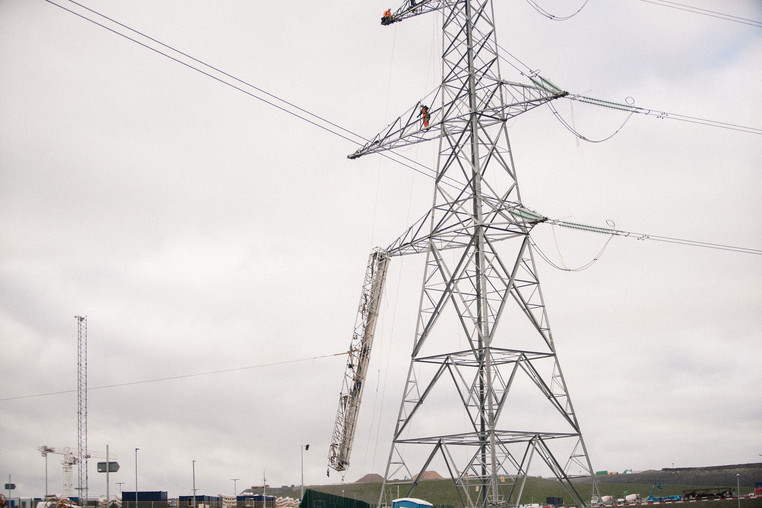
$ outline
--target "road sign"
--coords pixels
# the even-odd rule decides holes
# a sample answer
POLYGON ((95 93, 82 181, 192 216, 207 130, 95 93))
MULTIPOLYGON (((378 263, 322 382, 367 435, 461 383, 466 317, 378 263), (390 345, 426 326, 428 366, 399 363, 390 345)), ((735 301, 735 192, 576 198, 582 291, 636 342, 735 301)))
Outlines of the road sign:
POLYGON ((16 487, 15 483, 6 483, 4 487, 5 490, 12 490, 16 489, 16 487))
POLYGON ((119 471, 119 464, 113 460, 108 462, 97 462, 97 471, 101 473, 107 472, 112 473, 119 471), (108 464, 108 469, 107 467, 108 464))

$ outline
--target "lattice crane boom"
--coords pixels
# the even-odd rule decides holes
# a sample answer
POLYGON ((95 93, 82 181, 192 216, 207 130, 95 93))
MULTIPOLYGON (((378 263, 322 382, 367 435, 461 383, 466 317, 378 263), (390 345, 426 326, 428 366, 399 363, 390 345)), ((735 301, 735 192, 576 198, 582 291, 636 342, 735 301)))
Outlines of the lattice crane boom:
POLYGON ((380 249, 376 249, 370 254, 364 281, 354 330, 348 353, 348 359, 339 399, 333 435, 329 451, 329 466, 339 472, 345 471, 348 465, 361 402, 380 305, 383 293, 389 259, 388 253, 380 249))

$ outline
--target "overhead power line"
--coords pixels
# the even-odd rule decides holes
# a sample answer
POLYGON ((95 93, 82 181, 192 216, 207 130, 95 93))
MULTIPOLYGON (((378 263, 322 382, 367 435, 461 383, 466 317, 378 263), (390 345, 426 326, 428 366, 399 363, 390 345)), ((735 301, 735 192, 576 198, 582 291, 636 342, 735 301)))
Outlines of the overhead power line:
MULTIPOLYGON (((45 0, 46 2, 165 57, 197 72, 267 104, 283 112, 298 118, 312 125, 357 145, 361 146, 367 142, 366 138, 323 117, 311 112, 203 61, 192 56, 96 11, 73 0, 66 0, 67 4, 75 6, 71 9, 52 0, 45 0), (89 14, 95 15, 99 19, 93 19, 89 14)), ((429 176, 434 173, 433 169, 394 151, 381 155, 416 172, 429 176)))
MULTIPOLYGON (((232 75, 128 26, 83 5, 73 0, 66 0, 69 5, 76 6, 79 10, 71 9, 51 0, 44 0, 55 6, 202 74, 319 128, 355 144, 362 146, 369 140, 352 131, 232 75), (97 16, 99 20, 91 18, 89 14, 97 16), (129 30, 129 35, 121 30, 129 30)), ((762 129, 645 108, 568 93, 565 98, 612 109, 636 113, 663 119, 671 119, 754 134, 762 135, 762 129)), ((636 233, 607 230, 607 234, 613 234, 653 240, 756 254, 761 254, 759 250, 636 233)), ((430 178, 436 178, 436 171, 428 166, 393 151, 379 153, 385 157, 430 178)), ((498 45, 512 60, 500 57, 522 75, 529 78, 535 83, 541 82, 545 86, 556 87, 552 83, 498 45)), ((573 227, 566 224, 557 224, 562 227, 573 227)))
POLYGON ((625 104, 574 94, 570 94, 564 97, 564 98, 611 109, 650 116, 660 119, 669 119, 709 126, 753 134, 762 135, 762 129, 726 122, 722 122, 703 118, 639 107, 629 104, 625 104))
MULTIPOLYGON (((276 362, 224 369, 157 378, 111 384, 107 385, 93 386, 87 388, 88 392, 95 390, 105 389, 167 381, 214 375, 239 371, 249 370, 311 361, 338 356, 347 355, 347 350, 342 352, 306 358, 287 360, 276 362)), ((58 395, 76 393, 77 389, 59 391, 0 398, 0 402, 58 395)))
POLYGON ((662 242, 714 249, 757 255, 762 255, 762 249, 756 249, 709 242, 700 241, 642 233, 638 233, 610 228, 602 227, 570 222, 557 219, 547 219, 544 223, 581 231, 632 238, 639 240, 650 240, 662 242))
POLYGON ((760 21, 744 18, 728 14, 679 3, 668 0, 641 0, 641 1, 652 4, 707 16, 728 21, 744 24, 760 28, 762 28, 762 21, 760 21))

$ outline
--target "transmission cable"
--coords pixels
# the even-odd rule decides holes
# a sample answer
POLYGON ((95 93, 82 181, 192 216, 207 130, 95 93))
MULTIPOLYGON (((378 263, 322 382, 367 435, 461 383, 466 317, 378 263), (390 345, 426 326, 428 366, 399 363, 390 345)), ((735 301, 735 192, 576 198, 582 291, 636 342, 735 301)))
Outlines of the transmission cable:
MULTIPOLYGON (((59 4, 51 0, 44 0, 49 3, 111 32, 170 59, 178 63, 278 109, 354 144, 360 146, 367 143, 367 139, 354 132, 268 92, 187 54, 83 5, 73 0, 67 1, 153 42, 206 67, 224 76, 271 98, 299 112, 296 112, 254 93, 181 59, 106 25, 83 14, 59 4), (340 131, 348 134, 358 139, 353 139, 340 131), (308 115, 317 120, 304 116, 308 115)), ((435 178, 435 170, 421 163, 407 157, 393 150, 389 150, 390 153, 379 152, 380 155, 427 177, 435 178)), ((456 188, 454 184, 445 181, 444 184, 456 188)))
MULTIPOLYGON (((87 389, 88 392, 95 390, 105 389, 175 380, 234 372, 276 366, 298 363, 339 356, 348 354, 347 350, 342 352, 305 358, 289 360, 239 367, 202 372, 177 375, 173 376, 126 382, 97 386, 89 386, 87 389)), ((78 389, 72 389, 53 392, 17 396, 5 397, 0 398, 0 402, 14 400, 34 398, 73 393, 77 393, 78 389)))
POLYGON ((614 227, 603 227, 595 226, 555 219, 545 218, 541 223, 587 232, 633 238, 640 240, 650 240, 696 247, 700 247, 756 255, 762 255, 762 249, 758 249, 708 242, 656 235, 619 230, 614 227))
POLYGON ((632 112, 655 117, 659 119, 671 119, 685 122, 731 130, 753 134, 762 135, 762 129, 726 122, 722 122, 698 117, 650 109, 627 104, 613 102, 575 94, 567 94, 564 98, 602 107, 624 111, 632 112))
POLYGON ((724 20, 748 25, 753 26, 758 28, 762 28, 762 22, 760 21, 749 19, 727 14, 721 12, 704 9, 667 0, 641 0, 641 1, 652 4, 671 8, 724 20))
MULTIPOLYGON (((189 55, 108 17, 73 0, 66 0, 71 3, 200 64, 309 116, 327 124, 327 126, 265 98, 193 65, 147 44, 91 18, 50 0, 46 2, 146 48, 254 98, 350 142, 362 146, 367 139, 318 115, 308 111, 189 55), (348 134, 361 140, 351 139, 348 134)), ((666 118, 755 134, 762 135, 761 129, 689 116, 659 111, 578 95, 568 94, 565 98, 608 108, 654 116, 661 119, 666 118)), ((673 238, 626 232, 617 232, 617 236, 634 236, 639 239, 647 239, 756 254, 762 254, 760 250, 714 244, 673 238)), ((418 173, 431 178, 437 178, 436 170, 391 150, 392 154, 406 160, 400 160, 380 151, 379 154, 418 173)), ((514 56, 507 52, 516 62, 511 62, 502 57, 506 62, 527 77, 540 75, 514 56)), ((452 182, 442 181, 446 185, 459 190, 452 182)), ((573 227, 560 220, 557 224, 564 227, 573 227)))

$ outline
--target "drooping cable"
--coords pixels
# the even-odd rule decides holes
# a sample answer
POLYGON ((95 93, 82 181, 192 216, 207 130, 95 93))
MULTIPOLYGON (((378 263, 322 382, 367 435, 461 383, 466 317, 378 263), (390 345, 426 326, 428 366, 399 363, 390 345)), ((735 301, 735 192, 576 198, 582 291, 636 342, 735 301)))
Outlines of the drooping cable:
POLYGON ((570 132, 580 139, 592 143, 599 143, 607 141, 621 131, 635 112, 631 111, 622 124, 610 135, 602 139, 598 139, 596 140, 588 138, 580 133, 562 117, 555 107, 553 106, 551 102, 546 103, 557 120, 570 132))
MULTIPOLYGON (((624 104, 576 94, 568 94, 562 98, 586 103, 602 107, 646 115, 662 119, 668 119, 680 121, 752 134, 762 135, 762 129, 728 122, 724 122, 698 117, 634 106, 632 103, 624 104)), ((511 66, 521 75, 530 79, 538 77, 543 80, 538 70, 534 70, 515 56, 498 44, 497 47, 503 52, 499 55, 499 59, 511 66)))
MULTIPOLYGON (((611 234, 597 254, 588 262, 576 268, 571 268, 566 265, 562 257, 562 261, 560 265, 552 261, 549 256, 544 253, 530 235, 529 240, 532 246, 542 259, 552 267, 561 271, 572 272, 576 272, 585 270, 590 267, 600 259, 611 241, 615 235, 611 234)), ((557 243, 556 244, 557 250, 560 254, 557 243)), ((554 233, 554 240, 555 238, 555 231, 554 233)))
POLYGON ((577 11, 569 15, 563 16, 558 16, 550 13, 543 8, 534 0, 527 0, 530 6, 531 6, 538 12, 544 16, 554 21, 565 21, 572 18, 582 11, 589 1, 590 0, 584 0, 582 4, 577 11))

